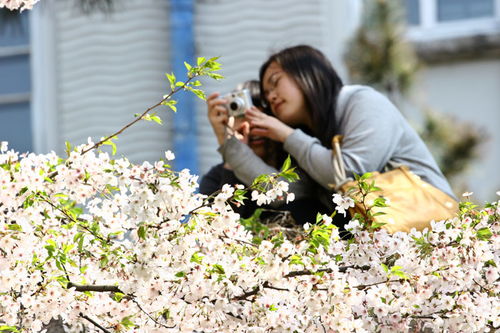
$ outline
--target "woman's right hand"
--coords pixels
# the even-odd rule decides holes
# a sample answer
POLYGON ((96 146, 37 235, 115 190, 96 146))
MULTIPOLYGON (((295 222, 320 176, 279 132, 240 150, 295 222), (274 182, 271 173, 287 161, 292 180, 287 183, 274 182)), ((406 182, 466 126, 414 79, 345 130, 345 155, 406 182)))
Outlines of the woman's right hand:
POLYGON ((208 96, 206 101, 208 109, 208 118, 210 122, 216 136, 219 145, 223 145, 226 129, 228 122, 228 112, 224 105, 226 103, 225 99, 219 98, 219 93, 215 92, 208 96))

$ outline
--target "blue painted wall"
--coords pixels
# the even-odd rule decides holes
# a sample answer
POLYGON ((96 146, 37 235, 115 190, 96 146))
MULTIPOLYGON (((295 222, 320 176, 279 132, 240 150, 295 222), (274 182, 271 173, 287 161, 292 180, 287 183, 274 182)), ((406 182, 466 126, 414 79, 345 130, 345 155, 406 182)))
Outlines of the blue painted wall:
MULTIPOLYGON (((178 170, 189 168, 193 174, 198 174, 197 130, 195 103, 195 98, 194 94, 186 92, 179 92, 175 97, 178 102, 177 107, 178 111, 173 118, 173 147, 176 157, 174 167, 178 170)), ((184 81, 186 77, 186 69, 184 65, 184 61, 194 65, 195 61, 194 36, 193 26, 194 6, 193 0, 171 0, 171 38, 172 60, 173 71, 177 79, 184 81)))

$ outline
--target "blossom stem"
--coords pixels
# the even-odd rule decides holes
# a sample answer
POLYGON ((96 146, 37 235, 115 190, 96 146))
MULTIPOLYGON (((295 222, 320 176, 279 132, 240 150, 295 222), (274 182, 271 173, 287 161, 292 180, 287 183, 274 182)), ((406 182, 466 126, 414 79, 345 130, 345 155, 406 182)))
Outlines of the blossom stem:
POLYGON ((141 120, 147 114, 154 109, 163 104, 162 103, 171 98, 171 96, 187 86, 190 81, 191 81, 198 76, 197 75, 189 77, 187 81, 179 87, 173 90, 160 101, 154 105, 145 110, 140 116, 138 116, 132 121, 113 134, 112 134, 96 143, 92 146, 82 151, 81 156, 92 150, 99 147, 105 142, 117 136, 136 123, 141 120))
POLYGON ((146 311, 142 308, 140 304, 135 300, 133 300, 133 301, 141 311, 147 315, 154 323, 164 328, 171 329, 175 328, 176 326, 177 325, 172 326, 168 326, 159 322, 154 318, 146 311))
POLYGON ((355 288, 359 290, 361 290, 374 286, 382 284, 385 284, 395 282, 401 282, 406 281, 403 279, 399 279, 395 280, 387 280, 374 283, 370 284, 354 286, 353 288, 355 288))
POLYGON ((69 289, 74 287, 76 291, 83 292, 93 291, 96 292, 108 292, 123 293, 117 286, 107 285, 78 285, 71 282, 70 281, 67 285, 68 290, 69 289))
MULTIPOLYGON (((320 269, 316 271, 307 270, 295 271, 290 272, 284 276, 286 278, 304 275, 311 275, 324 272, 325 273, 332 273, 333 271, 332 269, 328 268, 324 269, 320 269)), ((345 266, 339 267, 339 271, 340 273, 344 273, 349 269, 357 269, 365 271, 370 269, 370 266, 367 265, 363 266, 349 265, 351 266, 345 266)))
POLYGON ((112 332, 102 326, 94 320, 91 318, 87 316, 82 313, 80 313, 79 316, 84 319, 85 319, 101 330, 106 333, 110 333, 112 332))

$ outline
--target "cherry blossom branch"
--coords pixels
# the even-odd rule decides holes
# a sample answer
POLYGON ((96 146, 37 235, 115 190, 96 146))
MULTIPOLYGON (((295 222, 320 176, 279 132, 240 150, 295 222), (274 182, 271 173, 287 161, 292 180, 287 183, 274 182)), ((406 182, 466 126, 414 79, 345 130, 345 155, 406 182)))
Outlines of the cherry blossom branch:
POLYGON ((479 283, 474 279, 473 278, 473 282, 479 286, 482 291, 490 293, 492 291, 488 289, 479 283))
POLYGON ((125 294, 116 286, 110 285, 80 285, 70 282, 66 285, 68 289, 73 288, 77 291, 82 292, 112 292, 125 294))
POLYGON ((163 99, 154 105, 145 110, 142 114, 138 116, 132 121, 113 134, 112 134, 96 143, 92 146, 82 151, 81 156, 92 150, 100 146, 107 141, 117 136, 133 125, 139 121, 143 119, 144 116, 154 109, 163 104, 162 103, 171 98, 172 95, 185 88, 188 84, 191 81, 199 75, 194 75, 196 76, 189 77, 187 81, 180 86, 170 91, 170 93, 166 95, 163 99))
MULTIPOLYGON (((295 271, 290 272, 284 276, 286 278, 305 275, 313 275, 317 273, 332 273, 333 271, 332 269, 328 268, 324 269, 320 269, 316 271, 307 270, 295 271)), ((341 273, 345 273, 348 269, 357 269, 365 271, 370 269, 370 266, 367 265, 363 266, 349 265, 351 266, 343 266, 339 267, 338 271, 341 273)))
POLYGON ((142 308, 140 304, 134 299, 132 301, 136 304, 139 309, 145 314, 156 324, 160 326, 168 329, 172 329, 176 327, 176 325, 172 326, 168 326, 159 322, 154 318, 146 311, 142 308))
POLYGON ((384 284, 396 282, 402 282, 406 280, 404 279, 399 279, 395 280, 387 280, 374 283, 370 284, 362 285, 355 286, 351 288, 357 288, 355 289, 361 290, 374 286, 382 284, 384 284))
MULTIPOLYGON (((43 196, 38 194, 38 195, 42 200, 43 201, 49 204, 50 206, 59 211, 68 219, 73 222, 87 222, 85 221, 80 219, 76 219, 74 218, 70 215, 64 209, 59 206, 55 204, 47 198, 43 196)), ((109 244, 110 240, 105 238, 100 235, 97 234, 85 226, 80 223, 78 223, 79 226, 90 233, 92 235, 98 239, 104 242, 109 244)))
POLYGON ((86 315, 85 315, 82 313, 80 313, 79 316, 84 319, 88 321, 101 330, 106 333, 110 333, 112 332, 102 326, 94 320, 86 315))
MULTIPOLYGON (((290 291, 289 289, 283 288, 273 287, 267 280, 260 286, 256 286, 250 291, 244 293, 244 294, 231 298, 236 301, 243 300, 247 300, 247 298, 258 294, 262 287, 263 288, 278 290, 285 291, 290 291)), ((312 275, 323 272, 326 273, 330 273, 334 271, 329 268, 325 269, 320 269, 316 271, 307 270, 295 271, 290 272, 283 277, 286 278, 307 275, 312 275)), ((371 267, 367 266, 360 266, 362 267, 351 265, 353 266, 345 266, 339 268, 339 272, 343 273, 350 269, 356 269, 367 270, 371 267)), ((388 282, 387 280, 383 283, 388 282)), ((393 282, 398 280, 394 280, 393 282)))
POLYGON ((219 239, 223 241, 226 239, 230 240, 243 244, 247 245, 257 248, 259 247, 257 245, 244 240, 232 238, 228 236, 227 235, 225 231, 223 231, 223 235, 219 236, 219 239))

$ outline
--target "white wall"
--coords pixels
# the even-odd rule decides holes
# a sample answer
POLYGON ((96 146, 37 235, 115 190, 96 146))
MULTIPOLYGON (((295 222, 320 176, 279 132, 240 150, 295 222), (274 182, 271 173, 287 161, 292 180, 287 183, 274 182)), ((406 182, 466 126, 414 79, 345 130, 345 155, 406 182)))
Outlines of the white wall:
POLYGON ((422 71, 419 86, 423 93, 422 97, 426 99, 429 105, 439 111, 453 115, 460 119, 474 124, 490 138, 483 145, 480 158, 476 161, 464 175, 464 180, 469 190, 474 192, 474 199, 480 202, 487 200, 496 200, 496 191, 500 190, 500 173, 498 172, 500 163, 500 60, 478 60, 472 61, 450 63, 430 66, 422 71))
MULTIPOLYGON (((222 73, 227 78, 219 82, 205 81, 205 88, 208 93, 215 91, 224 92, 230 91, 239 83, 249 79, 258 79, 258 71, 261 64, 274 52, 286 47, 298 44, 307 44, 317 47, 330 57, 335 66, 339 67, 341 75, 346 72, 341 61, 347 36, 356 24, 358 0, 305 0, 256 0, 252 1, 240 0, 205 0, 196 2, 196 18, 195 31, 197 55, 206 57, 219 56, 223 67, 222 73)), ((222 160, 216 150, 217 146, 216 141, 206 117, 206 108, 204 102, 198 102, 198 119, 200 135, 199 147, 200 157, 200 170, 202 174, 215 164, 222 160)))
MULTIPOLYGON (((65 141, 75 144, 85 143, 89 136, 96 140, 113 133, 134 118, 134 113, 142 113, 145 109, 159 101, 166 92, 167 82, 164 73, 170 72, 170 65, 168 1, 160 0, 115 0, 115 10, 109 14, 95 13, 88 15, 81 13, 74 1, 56 1, 54 10, 55 18, 55 53, 57 112, 58 153, 62 153, 65 141)), ((133 161, 156 160, 160 158, 165 150, 169 148, 169 120, 171 113, 162 109, 160 115, 167 125, 160 126, 155 123, 142 122, 132 127, 118 138, 118 156, 123 154, 133 161)))

